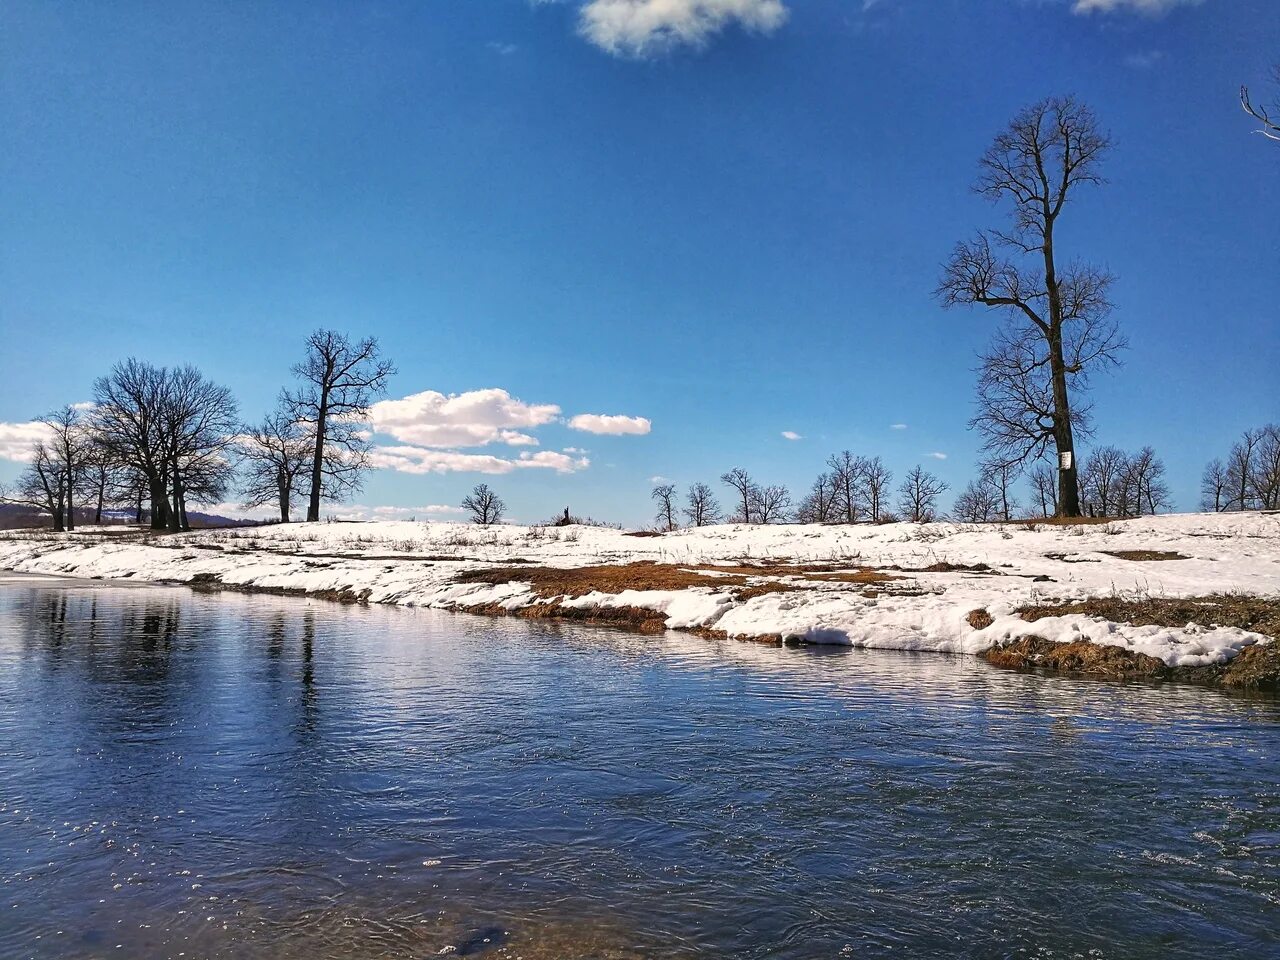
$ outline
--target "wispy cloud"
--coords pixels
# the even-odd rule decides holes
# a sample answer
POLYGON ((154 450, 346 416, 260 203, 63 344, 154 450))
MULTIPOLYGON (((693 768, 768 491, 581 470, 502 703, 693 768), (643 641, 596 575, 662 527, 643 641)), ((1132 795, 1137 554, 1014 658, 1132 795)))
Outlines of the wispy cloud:
POLYGON ((789 430, 781 431, 781 436, 785 439, 791 441, 797 441, 803 439, 802 435, 794 431, 789 430))
POLYGON ((1124 58, 1125 65, 1135 69, 1151 69, 1164 59, 1165 53, 1159 49, 1132 53, 1124 58))
POLYGON ((713 37, 733 24, 754 32, 769 34, 777 30, 788 18, 788 10, 780 0, 588 0, 579 13, 579 33, 593 44, 612 55, 641 59, 664 54, 680 47, 702 48, 713 37))
POLYGON ((648 418, 620 415, 580 414, 569 419, 568 425, 573 429, 599 435, 644 435, 650 433, 652 424, 648 418))
POLYGON ((410 474, 476 473, 500 475, 526 469, 547 469, 564 474, 586 469, 590 464, 590 459, 553 451, 525 452, 514 458, 505 458, 487 454, 475 454, 444 450, 438 450, 406 445, 374 447, 370 454, 370 464, 375 467, 410 474))
POLYGON ((1131 12, 1154 16, 1163 14, 1176 7, 1198 5, 1204 0, 1074 0, 1072 10, 1076 14, 1131 12))
POLYGON ((518 48, 516 44, 504 42, 492 41, 485 45, 491 51, 501 56, 508 56, 516 52, 518 48))
POLYGON ((904 423, 894 423, 890 425, 890 429, 899 431, 908 429, 908 424, 904 423))
POLYGON ((925 455, 931 458, 939 460, 946 460, 948 456, 946 453, 942 452, 934 451, 925 455))
POLYGON ((651 485, 657 485, 670 482, 669 478, 659 475, 655 475, 649 478, 651 485))

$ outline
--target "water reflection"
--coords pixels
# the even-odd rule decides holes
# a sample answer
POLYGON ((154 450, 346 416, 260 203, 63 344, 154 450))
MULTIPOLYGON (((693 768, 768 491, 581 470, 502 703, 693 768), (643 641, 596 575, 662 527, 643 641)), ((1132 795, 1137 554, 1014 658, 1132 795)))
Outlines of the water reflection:
POLYGON ((680 636, 646 637, 566 626, 173 590, 0 589, 0 956, 124 956, 349 957, 437 954, 540 957, 1073 955, 1096 949, 1127 956, 1267 955, 1280 925, 1280 749, 1276 700, 1232 697, 1188 687, 1122 687, 1009 675, 967 658, 841 650, 784 650, 680 636))

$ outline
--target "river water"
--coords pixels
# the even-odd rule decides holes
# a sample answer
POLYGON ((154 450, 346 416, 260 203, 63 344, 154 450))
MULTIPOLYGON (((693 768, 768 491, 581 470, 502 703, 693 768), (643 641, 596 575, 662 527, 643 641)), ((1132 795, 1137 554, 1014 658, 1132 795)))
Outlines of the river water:
POLYGON ((0 587, 0 957, 414 958, 439 955, 540 958, 739 957, 1280 957, 1280 702, 1187 687, 1125 686, 1003 673, 972 658, 831 649, 780 649, 672 635, 649 637, 572 626, 174 589, 79 588, 11 583, 0 587))

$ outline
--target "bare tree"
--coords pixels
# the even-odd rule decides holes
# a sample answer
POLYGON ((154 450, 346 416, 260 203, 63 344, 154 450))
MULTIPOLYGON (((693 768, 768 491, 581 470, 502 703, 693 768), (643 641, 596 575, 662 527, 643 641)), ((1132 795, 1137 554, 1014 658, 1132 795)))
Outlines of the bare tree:
POLYGON ((131 358, 114 366, 110 374, 95 381, 94 388, 95 405, 91 415, 92 427, 97 441, 145 483, 150 506, 150 520, 152 529, 165 529, 168 524, 168 449, 163 428, 163 414, 167 396, 167 371, 131 358))
POLYGON ((1152 515, 1171 506, 1170 492, 1164 480, 1165 468, 1162 460, 1155 453, 1152 447, 1146 445, 1136 454, 1126 458, 1125 468, 1121 479, 1120 516, 1141 516, 1145 513, 1152 515))
POLYGON ((945 267, 937 292, 944 305, 979 304, 1006 313, 1009 324, 983 359, 979 383, 979 411, 974 421, 990 455, 1016 465, 1041 456, 1051 441, 1059 459, 1059 511, 1066 516, 1080 516, 1074 433, 1081 416, 1073 412, 1071 394, 1084 388, 1091 368, 1114 362, 1124 343, 1112 318, 1108 290, 1114 278, 1107 272, 1080 264, 1059 268, 1054 233, 1065 205, 1077 186, 1102 183, 1098 167, 1110 143, 1090 110, 1071 97, 1046 99, 1021 111, 983 156, 976 190, 994 201, 1010 200, 1014 208, 1012 230, 981 232, 974 240, 959 243, 945 267))
POLYGON ((835 514, 839 491, 833 474, 823 472, 813 483, 808 494, 802 499, 796 510, 796 520, 801 523, 829 523, 836 519, 835 514))
POLYGON ((1226 470, 1221 459, 1215 458, 1207 464, 1201 478, 1201 510, 1220 512, 1226 510, 1229 503, 1229 483, 1226 470))
POLYGON ((907 520, 918 523, 931 522, 938 518, 937 507, 937 499, 950 487, 945 483, 918 465, 908 472, 899 488, 899 510, 907 520))
POLYGON ((76 493, 85 480, 92 445, 89 434, 80 411, 69 405, 39 418, 49 431, 47 455, 51 464, 56 464, 63 488, 60 499, 64 505, 65 530, 74 530, 76 493))
MULTIPOLYGON (((1240 102, 1244 111, 1260 123, 1259 129, 1255 131, 1272 140, 1280 141, 1280 94, 1269 106, 1261 104, 1255 105, 1251 100, 1247 86, 1241 86, 1240 93, 1240 102)), ((1273 67, 1273 81, 1280 89, 1280 63, 1273 67)))
POLYGON ((1255 495, 1254 477, 1257 459, 1257 451, 1264 438, 1264 429, 1249 429, 1244 432, 1229 453, 1226 465, 1226 474, 1231 490, 1230 509, 1239 510, 1257 509, 1260 505, 1255 495))
POLYGON ((301 387, 284 395, 292 418, 305 426, 313 441, 307 521, 319 521, 321 500, 340 500, 360 487, 363 474, 368 467, 368 441, 364 427, 373 397, 385 391, 387 381, 395 372, 394 364, 381 356, 377 340, 370 337, 353 343, 343 334, 330 330, 318 330, 307 339, 305 359, 292 370, 302 381, 301 387))
POLYGON ((189 365, 170 370, 166 379, 165 398, 161 408, 161 430, 166 450, 167 472, 172 500, 167 526, 171 531, 188 530, 187 502, 212 503, 225 499, 232 475, 231 455, 238 425, 238 410, 236 401, 228 389, 211 381, 195 368, 189 365))
POLYGON ((735 490, 738 502, 737 510, 732 518, 732 522, 753 523, 753 502, 755 498, 756 485, 749 475, 743 468, 735 467, 720 477, 721 481, 735 490))
POLYGON ((1085 461, 1081 474, 1082 495, 1091 515, 1104 517, 1124 515, 1127 505, 1124 501, 1123 481, 1128 467, 1128 458, 1124 452, 1113 446, 1105 446, 1092 451, 1085 461))
POLYGON ((1280 509, 1280 425, 1268 424, 1262 428, 1262 437, 1257 446, 1253 469, 1251 473, 1251 487, 1255 499, 1261 508, 1269 510, 1280 509))
POLYGON ((506 506, 503 500, 485 483, 480 483, 464 498, 461 505, 471 514, 471 518, 474 523, 484 526, 500 523, 505 513, 506 506))
POLYGON ((881 523, 890 484, 894 474, 885 466, 879 456, 864 461, 862 475, 864 501, 869 510, 872 522, 881 523))
POLYGON ((1048 518, 1057 514, 1057 478, 1054 470, 1047 464, 1043 462, 1036 464, 1028 474, 1033 497, 1040 510, 1040 516, 1048 518))
POLYGON ((767 524, 786 520, 787 511, 791 504, 791 498, 789 492, 785 486, 777 485, 772 485, 764 487, 754 486, 751 497, 752 501, 751 507, 753 515, 758 523, 767 524))
POLYGON ((67 484, 66 480, 67 474, 66 464, 60 459, 52 446, 41 439, 33 445, 29 462, 19 478, 16 488, 11 492, 0 492, 0 501, 28 507, 50 515, 54 532, 65 531, 67 484))
POLYGON ((699 527, 717 523, 722 518, 721 510, 712 490, 707 484, 699 482, 692 485, 689 489, 686 496, 686 505, 683 511, 686 518, 692 526, 699 527))
POLYGON ((833 507, 833 519, 837 518, 844 522, 851 524, 857 521, 860 508, 861 486, 865 470, 865 461, 860 457, 856 457, 847 449, 828 458, 827 464, 831 471, 831 481, 837 495, 833 507))
POLYGON ((668 532, 676 530, 679 524, 676 518, 677 510, 675 506, 675 493, 676 489, 674 484, 666 483, 655 485, 651 493, 651 497, 658 505, 656 521, 661 529, 668 532))
POLYGON ((309 469, 314 448, 312 441, 282 405, 256 425, 243 427, 237 446, 243 466, 241 494, 245 508, 251 508, 273 503, 277 505, 281 521, 287 523, 291 520, 291 506, 298 491, 298 485, 309 469))
POLYGON ((1013 483, 1021 472, 1019 468, 999 459, 983 461, 980 466, 982 477, 996 497, 996 514, 1003 520, 1007 522, 1012 519, 1019 506, 1013 493, 1013 483))
POLYGON ((970 482, 958 496, 953 506, 952 515, 957 521, 971 523, 990 522, 1000 517, 1000 499, 997 491, 988 477, 982 476, 970 482))

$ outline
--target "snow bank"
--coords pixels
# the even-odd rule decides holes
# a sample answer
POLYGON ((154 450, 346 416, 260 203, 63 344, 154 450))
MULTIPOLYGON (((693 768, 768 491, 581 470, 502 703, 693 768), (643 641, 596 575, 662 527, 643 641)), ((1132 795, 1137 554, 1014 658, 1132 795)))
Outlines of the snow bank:
POLYGON ((1280 596, 1280 517, 1255 514, 1165 515, 1100 525, 891 524, 882 526, 722 525, 645 538, 603 528, 475 527, 462 524, 395 521, 279 525, 158 537, 93 537, 87 527, 73 536, 21 535, 0 539, 0 569, 81 577, 188 583, 213 578, 235 587, 358 594, 371 602, 458 609, 493 607, 511 610, 545 601, 528 582, 459 583, 462 571, 515 563, 564 568, 645 561, 701 568, 778 561, 893 570, 898 579, 881 587, 809 579, 793 582, 797 589, 737 600, 733 590, 742 580, 707 576, 707 585, 678 590, 627 590, 557 600, 566 609, 638 608, 659 613, 672 629, 710 628, 737 637, 776 635, 814 642, 894 649, 975 653, 1031 633, 1058 642, 1081 640, 1124 647, 1181 666, 1216 664, 1267 638, 1235 628, 1193 623, 1177 628, 1124 625, 1082 615, 1046 617, 1029 624, 1014 613, 1024 605, 1112 596, 1170 598, 1226 593, 1280 596), (1178 556, 1185 559, 1125 560, 1128 550, 1178 556), (973 610, 985 610, 993 622, 978 630, 967 620, 973 610))

